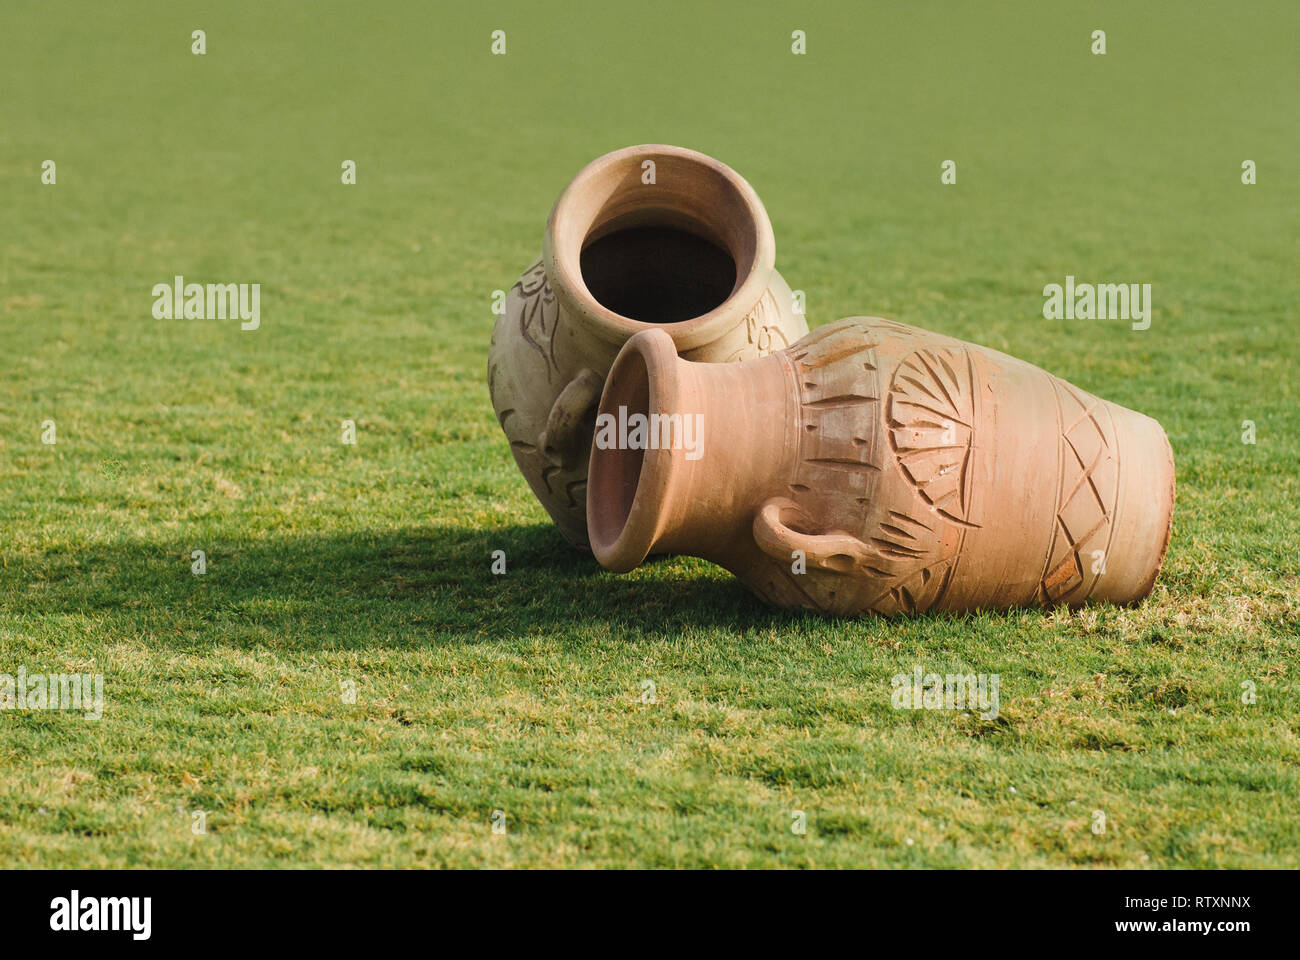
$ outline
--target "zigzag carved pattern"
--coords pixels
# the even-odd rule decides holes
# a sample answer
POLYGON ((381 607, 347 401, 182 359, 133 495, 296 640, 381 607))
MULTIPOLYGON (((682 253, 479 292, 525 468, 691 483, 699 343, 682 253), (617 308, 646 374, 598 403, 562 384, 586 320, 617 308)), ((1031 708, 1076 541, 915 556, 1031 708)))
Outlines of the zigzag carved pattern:
POLYGON ((1077 391, 1064 382, 1053 378, 1061 419, 1061 477, 1060 496, 1052 542, 1040 587, 1042 601, 1054 603, 1083 601, 1090 594, 1099 576, 1094 570, 1093 550, 1102 550, 1102 561, 1108 544, 1118 491, 1119 460, 1112 426, 1100 400, 1077 391))

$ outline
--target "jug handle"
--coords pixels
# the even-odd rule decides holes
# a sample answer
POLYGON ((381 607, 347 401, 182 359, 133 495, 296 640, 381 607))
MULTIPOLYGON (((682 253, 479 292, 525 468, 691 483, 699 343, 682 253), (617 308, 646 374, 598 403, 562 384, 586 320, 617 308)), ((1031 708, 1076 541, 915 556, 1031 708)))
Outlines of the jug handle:
POLYGON ((603 388, 603 378, 590 369, 584 368, 564 388, 555 400, 549 413, 546 426, 539 439, 544 455, 549 459, 566 467, 574 466, 581 452, 581 443, 578 428, 586 414, 599 399, 603 388))
POLYGON ((847 574, 868 560, 868 548, 861 541, 847 533, 836 531, 824 534, 808 534, 790 527, 786 521, 794 520, 803 526, 808 517, 797 503, 786 498, 775 497, 766 501, 756 513, 753 524, 753 534, 756 542, 763 552, 774 559, 787 563, 791 561, 794 550, 802 551, 809 567, 847 574))

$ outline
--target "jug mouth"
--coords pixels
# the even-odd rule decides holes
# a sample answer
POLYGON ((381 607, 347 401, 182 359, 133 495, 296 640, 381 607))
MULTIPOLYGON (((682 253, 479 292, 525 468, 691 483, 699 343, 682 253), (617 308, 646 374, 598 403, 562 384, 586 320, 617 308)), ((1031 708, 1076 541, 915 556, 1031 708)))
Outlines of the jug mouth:
MULTIPOLYGON (((672 450, 659 447, 601 446, 598 430, 589 461, 587 500, 588 535, 594 556, 603 566, 616 572, 627 572, 643 562, 662 532, 671 504, 672 450)), ((651 329, 631 338, 614 361, 599 404, 599 413, 616 419, 678 408, 681 390, 677 370, 678 357, 672 339, 661 329, 651 329)))
POLYGON ((680 351, 701 346, 731 329, 753 310, 770 283, 775 261, 775 240, 768 216, 753 188, 731 168, 697 151, 666 145, 639 145, 606 154, 584 167, 562 193, 550 214, 543 240, 543 256, 549 283, 564 309, 602 341, 618 345, 642 329, 665 329, 680 351))

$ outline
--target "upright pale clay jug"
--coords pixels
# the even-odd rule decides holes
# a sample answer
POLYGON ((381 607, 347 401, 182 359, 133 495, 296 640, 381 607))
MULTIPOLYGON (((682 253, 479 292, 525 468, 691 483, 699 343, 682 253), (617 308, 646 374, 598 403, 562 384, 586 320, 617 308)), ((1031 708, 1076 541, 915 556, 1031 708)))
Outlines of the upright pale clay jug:
POLYGON ((629 571, 651 553, 690 554, 719 563, 770 603, 848 615, 1083 603, 1090 600, 1130 603, 1147 596, 1156 580, 1170 536, 1175 481, 1171 447, 1155 420, 1091 395, 1044 371, 996 351, 887 320, 854 317, 828 325, 769 357, 732 365, 702 365, 677 357, 671 338, 656 329, 633 336, 616 359, 602 397, 591 458, 588 524, 594 556, 612 571, 629 571))
POLYGON ((805 319, 795 308, 790 288, 775 270, 775 241, 767 214, 751 186, 730 168, 700 153, 672 146, 647 145, 627 148, 601 157, 582 170, 559 197, 545 227, 542 255, 509 291, 504 312, 495 325, 489 357, 489 387, 494 408, 519 468, 565 538, 577 546, 587 546, 586 500, 588 463, 596 409, 610 364, 628 338, 641 331, 662 330, 665 344, 691 361, 722 362, 754 359, 786 347, 808 333, 805 319))

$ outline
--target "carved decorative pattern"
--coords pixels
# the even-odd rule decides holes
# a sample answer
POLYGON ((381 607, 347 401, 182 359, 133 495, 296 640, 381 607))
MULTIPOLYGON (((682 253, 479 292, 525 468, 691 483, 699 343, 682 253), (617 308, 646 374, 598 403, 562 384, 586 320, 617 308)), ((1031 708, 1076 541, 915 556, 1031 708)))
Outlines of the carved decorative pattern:
MULTIPOLYGON (((789 494, 796 503, 807 502, 810 517, 824 509, 827 515, 866 517, 880 481, 882 452, 879 441, 880 401, 875 344, 854 321, 841 321, 823 326, 801 340, 796 350, 788 354, 799 387, 802 429, 798 464, 789 494)), ((864 543, 866 556, 855 558, 853 574, 865 573, 880 583, 884 594, 897 580, 904 567, 914 567, 913 546, 904 536, 896 545, 881 537, 864 543)), ((804 592, 814 586, 798 576, 786 576, 783 568, 778 568, 786 589, 805 598, 805 605, 835 609, 837 593, 826 586, 826 595, 816 602, 804 592)), ((768 589, 778 589, 776 581, 768 589)))
POLYGON ((558 303, 546 277, 543 261, 540 257, 523 274, 511 290, 517 289, 522 302, 518 321, 522 339, 541 355, 544 362, 548 383, 552 380, 552 373, 559 373, 559 366, 555 356, 554 338, 560 315, 558 303))
POLYGON ((971 478, 969 468, 974 419, 975 374, 969 354, 963 349, 918 350, 907 357, 895 371, 887 411, 890 443, 901 469, 926 503, 952 522, 965 523, 969 504, 971 478))
POLYGON ((756 305, 744 319, 747 336, 747 346, 738 348, 727 358, 727 362, 735 362, 764 356, 789 346, 790 342, 782 328, 782 316, 774 295, 770 289, 766 289, 756 305))
MULTIPOLYGON (((489 361, 489 388, 501 427, 517 460, 527 476, 538 481, 553 498, 547 505, 549 509, 565 511, 585 520, 585 462, 580 470, 569 470, 554 462, 542 448, 541 437, 530 433, 525 417, 516 408, 517 396, 502 365, 503 361, 494 348, 489 361)), ((563 375, 556 357, 556 333, 560 317, 559 305, 547 280, 542 259, 538 258, 515 283, 511 291, 519 300, 499 322, 518 329, 521 340, 542 359, 548 383, 563 375)), ((495 349, 499 326, 492 334, 495 349)))
MULTIPOLYGON (((799 385, 803 427, 798 466, 790 493, 795 502, 813 493, 827 515, 866 517, 876 497, 886 456, 891 452, 916 495, 916 504, 904 512, 893 510, 856 532, 865 551, 854 560, 854 573, 866 573, 873 592, 866 605, 881 614, 924 611, 939 602, 947 588, 964 538, 969 504, 968 472, 974 411, 974 372, 967 354, 959 348, 915 351, 896 369, 887 397, 880 397, 875 344, 855 321, 842 321, 819 328, 800 342, 798 350, 789 355, 799 385), (879 438, 880 403, 884 402, 888 452, 879 438), (824 503, 829 497, 842 499, 838 505, 824 503)), ((912 330, 904 326, 889 324, 892 333, 912 330)), ((832 607, 836 601, 832 591, 822 603, 832 607)))
MULTIPOLYGON (((890 447, 903 475, 916 492, 918 501, 908 512, 891 511, 877 523, 868 543, 881 554, 882 563, 868 570, 880 579, 881 591, 870 607, 881 614, 921 612, 935 606, 947 591, 963 545, 966 529, 977 526, 969 521, 972 446, 977 378, 970 355, 963 347, 919 349, 905 358, 894 371, 886 406, 886 429, 890 447)), ((892 332, 915 332, 900 324, 888 324, 892 332)))
POLYGON ((1062 381, 1053 378, 1061 424, 1061 483, 1053 538, 1040 586, 1043 601, 1055 603, 1081 602, 1089 596, 1100 574, 1094 573, 1093 550, 1102 550, 1102 561, 1108 549, 1119 486, 1119 463, 1113 424, 1101 401, 1078 391, 1062 381))
POLYGON ((1117 430, 1124 412, 1056 378, 992 352, 890 322, 857 317, 819 328, 782 354, 799 399, 798 442, 787 490, 775 492, 754 518, 754 537, 772 564, 752 577, 761 593, 779 603, 814 607, 832 613, 916 613, 947 605, 964 609, 980 599, 981 578, 992 584, 995 603, 1081 604, 1097 592, 1113 544, 1122 470, 1117 430), (978 532, 995 507, 1026 514, 1020 554, 1009 556, 978 532), (1033 475, 993 474, 990 455, 1005 454, 1008 468, 1033 475), (1034 500, 1040 491, 1020 489, 1037 478, 1050 484, 1046 503, 1034 500), (803 551, 807 569, 791 571, 785 550, 803 551), (975 438, 975 431, 1017 428, 1023 432, 975 438), (976 557, 962 557, 968 545, 993 569, 975 570, 976 557), (1024 556, 1024 543, 1035 543, 1033 556, 1024 556))
POLYGON ((893 510, 877 525, 869 544, 880 553, 881 560, 867 568, 878 580, 880 591, 869 605, 874 611, 885 615, 922 612, 929 609, 941 600, 948 586, 959 555, 963 532, 952 538, 945 522, 917 509, 918 516, 893 510))
POLYGON ((859 506, 873 497, 880 469, 877 448, 878 395, 875 345, 852 324, 848 325, 856 335, 835 337, 846 325, 838 322, 821 328, 801 341, 799 349, 789 356, 799 386, 803 428, 800 446, 800 460, 792 493, 798 494, 808 487, 845 499, 844 507, 852 515, 854 503, 859 506))

